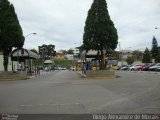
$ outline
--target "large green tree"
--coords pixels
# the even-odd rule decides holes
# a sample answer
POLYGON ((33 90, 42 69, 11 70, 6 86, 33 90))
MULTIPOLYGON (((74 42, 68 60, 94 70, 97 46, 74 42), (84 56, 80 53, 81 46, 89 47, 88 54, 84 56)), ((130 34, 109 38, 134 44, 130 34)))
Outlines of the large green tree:
POLYGON ((150 63, 151 61, 150 50, 149 52, 148 48, 146 48, 143 55, 142 63, 150 63))
POLYGON ((155 35, 152 40, 152 48, 151 52, 152 58, 156 59, 156 57, 158 54, 159 53, 157 40, 156 41, 155 35))
POLYGON ((133 56, 128 56, 126 60, 127 64, 130 65, 134 63, 134 61, 135 61, 133 56))
POLYGON ((4 58, 4 64, 3 62, 4 68, 4 70, 7 71, 8 69, 8 60, 9 54, 12 50, 13 47, 19 48, 23 46, 24 42, 24 38, 22 30, 18 20, 17 16, 15 12, 14 7, 8 0, 0 0, 0 49, 2 50, 4 58))
POLYGON ((35 53, 38 54, 38 51, 35 49, 31 49, 29 50, 35 53))
POLYGON ((70 48, 67 52, 67 54, 74 54, 73 50, 71 49, 70 48))
MULTIPOLYGON (((85 50, 87 51, 91 49, 101 51, 97 54, 101 53, 101 61, 105 60, 103 54, 104 56, 103 50, 107 50, 110 49, 114 50, 117 46, 118 42, 118 36, 116 28, 115 29, 114 24, 112 21, 110 17, 107 9, 107 5, 106 0, 94 0, 89 11, 88 10, 88 15, 85 24, 83 39, 83 42, 85 50)), ((103 62, 101 62, 102 67, 103 66, 103 62)))
POLYGON ((55 45, 49 44, 51 45, 47 45, 43 44, 42 46, 39 46, 39 53, 41 57, 41 59, 45 60, 49 59, 53 59, 51 58, 56 55, 56 51, 53 49, 55 49, 55 45))

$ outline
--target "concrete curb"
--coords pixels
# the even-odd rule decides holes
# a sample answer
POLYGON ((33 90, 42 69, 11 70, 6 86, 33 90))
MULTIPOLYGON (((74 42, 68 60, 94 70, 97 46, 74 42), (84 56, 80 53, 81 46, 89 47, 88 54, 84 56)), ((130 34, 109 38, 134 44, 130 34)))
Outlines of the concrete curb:
POLYGON ((107 73, 107 71, 99 72, 98 73, 96 71, 86 71, 86 74, 82 74, 82 71, 75 71, 81 78, 97 78, 98 80, 99 78, 115 78, 116 77, 114 71, 109 71, 109 73, 107 73), (87 73, 88 72, 88 73, 87 73), (105 73, 106 72, 106 73, 105 73))
POLYGON ((74 71, 82 78, 86 78, 86 75, 81 73, 83 72, 81 71, 74 71))

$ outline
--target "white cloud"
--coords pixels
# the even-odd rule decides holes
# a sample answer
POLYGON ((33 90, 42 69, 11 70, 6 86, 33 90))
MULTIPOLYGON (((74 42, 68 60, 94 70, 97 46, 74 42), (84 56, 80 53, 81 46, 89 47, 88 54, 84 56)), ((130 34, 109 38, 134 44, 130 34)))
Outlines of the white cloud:
MULTIPOLYGON (((83 37, 84 28, 85 22, 87 15, 87 13, 93 1, 94 0, 64 0, 45 0, 47 1, 41 0, 9 0, 14 5, 25 36, 30 33, 35 32, 38 34, 35 36, 30 36, 26 39, 24 47, 29 48, 35 48, 40 45, 45 44, 55 44, 57 49, 68 49, 77 45, 82 41, 83 37), (78 43, 76 45, 73 43, 78 43)), ((160 27, 160 21, 159 23, 160 15, 159 7, 160 5, 160 0, 135 0, 133 1, 129 0, 107 0, 108 7, 109 13, 118 31, 119 39, 121 43, 122 49, 125 49, 132 46, 132 49, 136 49, 148 47, 151 47, 151 42, 154 34, 157 39, 160 45, 160 30, 154 30, 155 25, 160 27)))

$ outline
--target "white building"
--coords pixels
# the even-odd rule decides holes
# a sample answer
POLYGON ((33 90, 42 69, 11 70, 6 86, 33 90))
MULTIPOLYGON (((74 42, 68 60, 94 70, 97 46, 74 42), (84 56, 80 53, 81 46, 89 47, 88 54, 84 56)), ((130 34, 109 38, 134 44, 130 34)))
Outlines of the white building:
POLYGON ((73 54, 76 55, 78 55, 80 53, 79 49, 73 48, 75 49, 71 49, 73 50, 73 54))
POLYGON ((74 58, 73 54, 68 54, 64 56, 66 57, 65 58, 68 60, 74 60, 74 58))
MULTIPOLYGON (((4 71, 3 60, 3 56, 4 55, 0 54, 0 71, 4 71)), ((12 71, 12 63, 10 57, 9 58, 8 67, 8 71, 12 71)), ((17 68, 17 62, 13 62, 13 65, 16 71, 17 68)))

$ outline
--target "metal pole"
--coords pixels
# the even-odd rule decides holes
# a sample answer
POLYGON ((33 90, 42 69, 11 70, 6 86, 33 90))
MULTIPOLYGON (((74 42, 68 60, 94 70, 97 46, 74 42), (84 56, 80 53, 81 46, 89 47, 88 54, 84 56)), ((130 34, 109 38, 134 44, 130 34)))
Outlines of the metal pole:
POLYGON ((32 75, 31 66, 31 58, 29 56, 30 68, 30 75, 32 75))
POLYGON ((13 60, 12 62, 12 73, 13 71, 13 60))
POLYGON ((19 68, 19 58, 18 47, 17 49, 17 72, 19 68))

